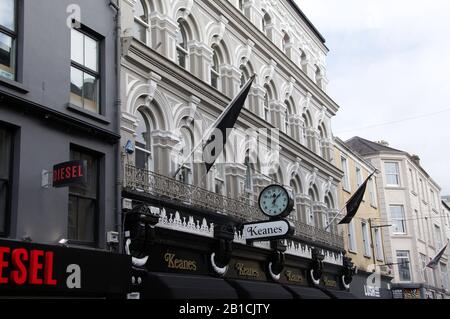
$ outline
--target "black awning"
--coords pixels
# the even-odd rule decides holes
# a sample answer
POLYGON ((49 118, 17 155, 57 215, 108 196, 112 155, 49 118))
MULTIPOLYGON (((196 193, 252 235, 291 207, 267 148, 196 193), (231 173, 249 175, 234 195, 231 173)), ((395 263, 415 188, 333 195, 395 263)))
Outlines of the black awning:
POLYGON ((321 288, 322 289, 330 295, 332 299, 358 299, 356 296, 349 292, 348 291, 336 290, 321 288))
POLYGON ((237 299, 238 296, 235 290, 227 282, 222 279, 206 276, 185 275, 165 273, 148 273, 147 276, 143 282, 144 287, 140 297, 143 299, 237 299))
POLYGON ((300 286, 290 285, 285 285, 285 288, 289 290, 293 294, 295 298, 300 299, 330 299, 330 296, 329 296, 321 290, 317 288, 300 286))
POLYGON ((235 288, 238 294, 239 298, 244 299, 293 299, 293 295, 280 284, 264 282, 237 280, 228 279, 227 282, 235 288))

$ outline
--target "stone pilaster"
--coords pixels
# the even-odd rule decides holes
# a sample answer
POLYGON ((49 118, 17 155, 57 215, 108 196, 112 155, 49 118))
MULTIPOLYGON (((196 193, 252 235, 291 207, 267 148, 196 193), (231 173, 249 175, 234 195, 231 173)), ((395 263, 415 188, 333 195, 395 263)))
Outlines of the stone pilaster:
POLYGON ((239 92, 241 72, 239 69, 231 65, 222 65, 220 69, 221 79, 221 92, 222 92, 229 97, 232 98, 239 92))
POLYGON ((297 114, 293 114, 289 115, 287 120, 288 122, 288 127, 287 134, 300 143, 302 143, 302 123, 303 121, 301 116, 297 114))
POLYGON ((213 52, 209 47, 196 41, 191 41, 188 43, 189 61, 189 71, 200 79, 210 84, 211 79, 211 75, 210 70, 212 62, 213 52))
POLYGON ((274 101, 269 104, 270 119, 270 123, 274 126, 283 131, 284 131, 285 123, 286 109, 286 105, 277 101, 274 101))
POLYGON ((225 166, 225 180, 227 187, 227 196, 236 199, 240 199, 240 196, 244 193, 245 189, 244 190, 246 171, 246 166, 242 164, 236 163, 226 163, 225 166))
POLYGON ((248 98, 246 103, 246 107, 251 111, 260 117, 264 119, 264 101, 265 91, 264 87, 254 84, 251 89, 249 93, 248 98))
POLYGON ((159 53, 177 64, 176 43, 176 36, 179 28, 177 24, 167 17, 162 17, 158 12, 152 12, 149 18, 150 22, 151 36, 151 47, 159 53))
POLYGON ((176 146, 180 141, 179 137, 171 132, 155 130, 151 134, 152 138, 153 152, 154 172, 163 175, 172 177, 171 174, 173 174, 177 168, 177 164, 175 160, 177 156, 173 156, 173 152, 176 151, 176 146))

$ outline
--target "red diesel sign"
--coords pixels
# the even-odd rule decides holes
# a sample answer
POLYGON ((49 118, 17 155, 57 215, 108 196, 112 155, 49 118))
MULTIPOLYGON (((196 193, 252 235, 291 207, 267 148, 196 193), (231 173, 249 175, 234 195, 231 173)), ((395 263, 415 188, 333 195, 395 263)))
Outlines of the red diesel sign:
POLYGON ((49 294, 57 296, 63 295, 103 295, 109 293, 126 293, 129 288, 129 280, 131 272, 131 257, 129 256, 87 249, 81 249, 4 240, 0 239, 0 296, 31 295, 41 295, 49 294))
POLYGON ((53 171, 53 187, 61 187, 79 184, 83 184, 87 182, 87 161, 83 161, 77 160, 79 161, 72 161, 58 164, 54 166, 53 171))
POLYGON ((53 266, 54 252, 35 249, 30 251, 24 248, 11 249, 10 247, 0 247, 0 284, 7 284, 22 285, 26 284, 33 285, 42 285, 53 286, 57 285, 57 281, 53 277, 53 266), (9 276, 5 274, 7 269, 9 270, 9 276))

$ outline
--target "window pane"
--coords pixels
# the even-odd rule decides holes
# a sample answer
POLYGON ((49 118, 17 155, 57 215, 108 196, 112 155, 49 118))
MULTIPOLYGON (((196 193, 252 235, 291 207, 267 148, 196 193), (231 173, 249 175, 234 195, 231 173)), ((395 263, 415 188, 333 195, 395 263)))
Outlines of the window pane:
POLYGON ((136 144, 137 146, 150 151, 150 150, 147 146, 149 139, 148 141, 149 137, 147 122, 140 111, 138 111, 136 115, 138 123, 138 126, 136 130, 136 144))
POLYGON ((410 281, 411 279, 410 274, 409 253, 408 251, 397 251, 397 261, 398 265, 399 275, 401 281, 410 281))
POLYGON ((82 99, 83 94, 82 89, 83 91, 83 72, 73 67, 71 67, 71 84, 70 103, 71 103, 80 107, 83 107, 83 97, 82 99))
POLYGON ((84 108, 90 111, 97 113, 99 113, 98 103, 99 101, 99 81, 94 77, 86 73, 84 73, 83 90, 83 96, 84 108))
POLYGON ((11 137, 10 133, 5 130, 1 129, 0 130, 0 179, 9 179, 10 171, 11 141, 11 137))
POLYGON ((71 29, 71 60, 78 63, 82 65, 84 64, 83 54, 84 50, 84 43, 83 41, 84 35, 78 31, 74 29, 71 29))
POLYGON ((78 152, 79 151, 71 151, 71 160, 87 160, 87 181, 86 185, 82 185, 70 186, 69 191, 72 194, 80 195, 97 199, 98 171, 98 163, 97 159, 90 155, 78 152))
POLYGON ((69 239, 79 241, 92 243, 95 242, 95 223, 96 201, 94 200, 82 198, 74 196, 69 196, 69 209, 68 232, 69 239))
POLYGON ((147 21, 146 15, 146 11, 144 5, 145 4, 141 1, 137 1, 134 7, 135 11, 135 16, 140 18, 141 20, 146 21, 147 21))
POLYGON ((15 31, 15 0, 0 0, 0 24, 4 27, 13 31, 15 31))
POLYGON ((87 36, 84 36, 85 44, 84 42, 85 47, 84 52, 84 66, 85 66, 90 69, 97 72, 98 70, 98 42, 93 39, 87 36))
POLYGON ((0 76, 13 80, 15 79, 15 43, 14 39, 0 32, 0 76))

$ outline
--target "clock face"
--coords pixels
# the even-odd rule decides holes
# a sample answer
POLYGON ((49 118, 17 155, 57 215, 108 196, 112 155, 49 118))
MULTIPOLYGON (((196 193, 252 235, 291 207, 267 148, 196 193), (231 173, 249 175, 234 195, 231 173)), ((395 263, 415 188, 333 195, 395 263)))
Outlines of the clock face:
POLYGON ((260 195, 259 200, 259 204, 260 208, 264 214, 270 217, 275 217, 280 216, 284 217, 288 215, 291 211, 293 207, 293 200, 289 192, 283 187, 279 185, 270 185, 263 190, 260 195))

